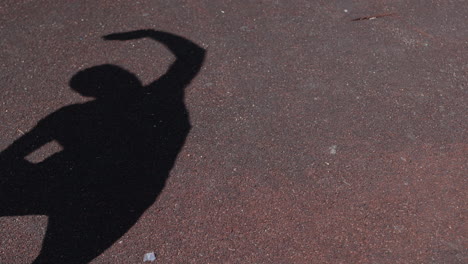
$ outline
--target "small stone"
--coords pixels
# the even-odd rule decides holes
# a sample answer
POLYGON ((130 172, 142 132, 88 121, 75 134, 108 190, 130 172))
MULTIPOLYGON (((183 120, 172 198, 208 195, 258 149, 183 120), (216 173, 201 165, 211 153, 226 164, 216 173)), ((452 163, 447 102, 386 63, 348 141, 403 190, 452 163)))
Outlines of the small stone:
POLYGON ((151 253, 146 253, 144 256, 143 262, 152 262, 156 260, 156 256, 154 252, 149 252, 151 253))
POLYGON ((330 154, 335 155, 337 152, 337 146, 336 145, 332 145, 329 149, 330 150, 330 154))

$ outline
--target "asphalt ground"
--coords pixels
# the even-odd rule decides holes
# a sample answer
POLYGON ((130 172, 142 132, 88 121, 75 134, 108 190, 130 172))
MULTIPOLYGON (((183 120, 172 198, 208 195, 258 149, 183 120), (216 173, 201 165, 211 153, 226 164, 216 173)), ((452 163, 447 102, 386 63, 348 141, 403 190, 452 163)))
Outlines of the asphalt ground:
MULTIPOLYGON (((41 120, 63 107, 90 101, 69 89, 69 80, 79 71, 96 65, 115 64, 132 72, 146 85, 159 78, 174 61, 174 55, 163 46, 147 39, 120 42, 102 40, 103 35, 143 29, 161 30, 186 38, 207 51, 201 70, 185 89, 185 102, 192 126, 163 190, 154 202, 128 230, 89 263, 143 263, 144 255, 154 251, 157 263, 466 263, 468 259, 467 225, 468 123, 468 2, 463 0, 429 1, 352 0, 312 1, 16 1, 4 0, 0 2, 0 150, 5 149, 32 129, 41 120)), ((0 215, 0 263, 11 264, 30 263, 39 255, 47 229, 48 215, 0 215)), ((40 162, 62 148, 53 142, 26 157, 30 162, 40 162)), ((71 258, 61 263, 74 263, 71 258)))

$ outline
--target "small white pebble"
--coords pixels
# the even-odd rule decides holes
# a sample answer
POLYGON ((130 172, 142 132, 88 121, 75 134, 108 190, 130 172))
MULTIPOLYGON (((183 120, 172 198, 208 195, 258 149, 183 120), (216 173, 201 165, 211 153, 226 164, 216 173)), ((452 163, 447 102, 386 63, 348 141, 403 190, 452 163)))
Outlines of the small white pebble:
POLYGON ((345 11, 343 12, 348 13, 348 10, 346 9, 343 10, 345 11))
POLYGON ((156 256, 154 252, 149 252, 151 253, 146 253, 144 256, 143 262, 148 262, 146 261, 153 262, 155 259, 156 261, 156 256))
POLYGON ((333 145, 328 149, 330 150, 330 154, 334 155, 335 154, 337 153, 337 145, 333 145))

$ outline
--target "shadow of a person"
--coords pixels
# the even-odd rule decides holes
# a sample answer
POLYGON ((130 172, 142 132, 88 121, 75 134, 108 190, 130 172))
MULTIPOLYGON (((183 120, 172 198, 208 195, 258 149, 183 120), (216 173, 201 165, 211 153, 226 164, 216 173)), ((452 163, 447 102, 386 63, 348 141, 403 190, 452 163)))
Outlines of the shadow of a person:
POLYGON ((85 103, 66 106, 43 119, 29 132, 17 140, 0 154, 2 176, 0 176, 0 216, 41 214, 48 216, 48 225, 41 251, 34 263, 87 263, 99 255, 134 225, 145 210, 152 205, 163 188, 164 184, 190 129, 188 113, 184 104, 184 89, 198 73, 204 60, 205 50, 186 39, 169 33, 150 30, 142 30, 130 32, 113 34, 103 37, 107 40, 125 40, 148 38, 162 43, 175 55, 176 59, 165 74, 148 86, 143 86, 135 75, 115 65, 101 65, 86 69, 75 74, 70 81, 71 88, 81 94, 96 99, 85 103), (35 165, 24 159, 30 153, 54 139, 64 149, 35 165))

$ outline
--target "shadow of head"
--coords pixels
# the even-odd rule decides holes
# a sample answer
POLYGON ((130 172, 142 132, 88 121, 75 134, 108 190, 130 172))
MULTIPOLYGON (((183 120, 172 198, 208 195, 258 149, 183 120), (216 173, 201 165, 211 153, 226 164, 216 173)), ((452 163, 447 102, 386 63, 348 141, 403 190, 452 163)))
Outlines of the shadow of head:
POLYGON ((101 100, 122 102, 127 100, 132 97, 132 95, 139 93, 142 87, 140 80, 135 75, 124 69, 115 65, 105 64, 85 69, 75 74, 71 79, 69 83, 70 86, 73 90, 86 97, 92 97, 101 100))

